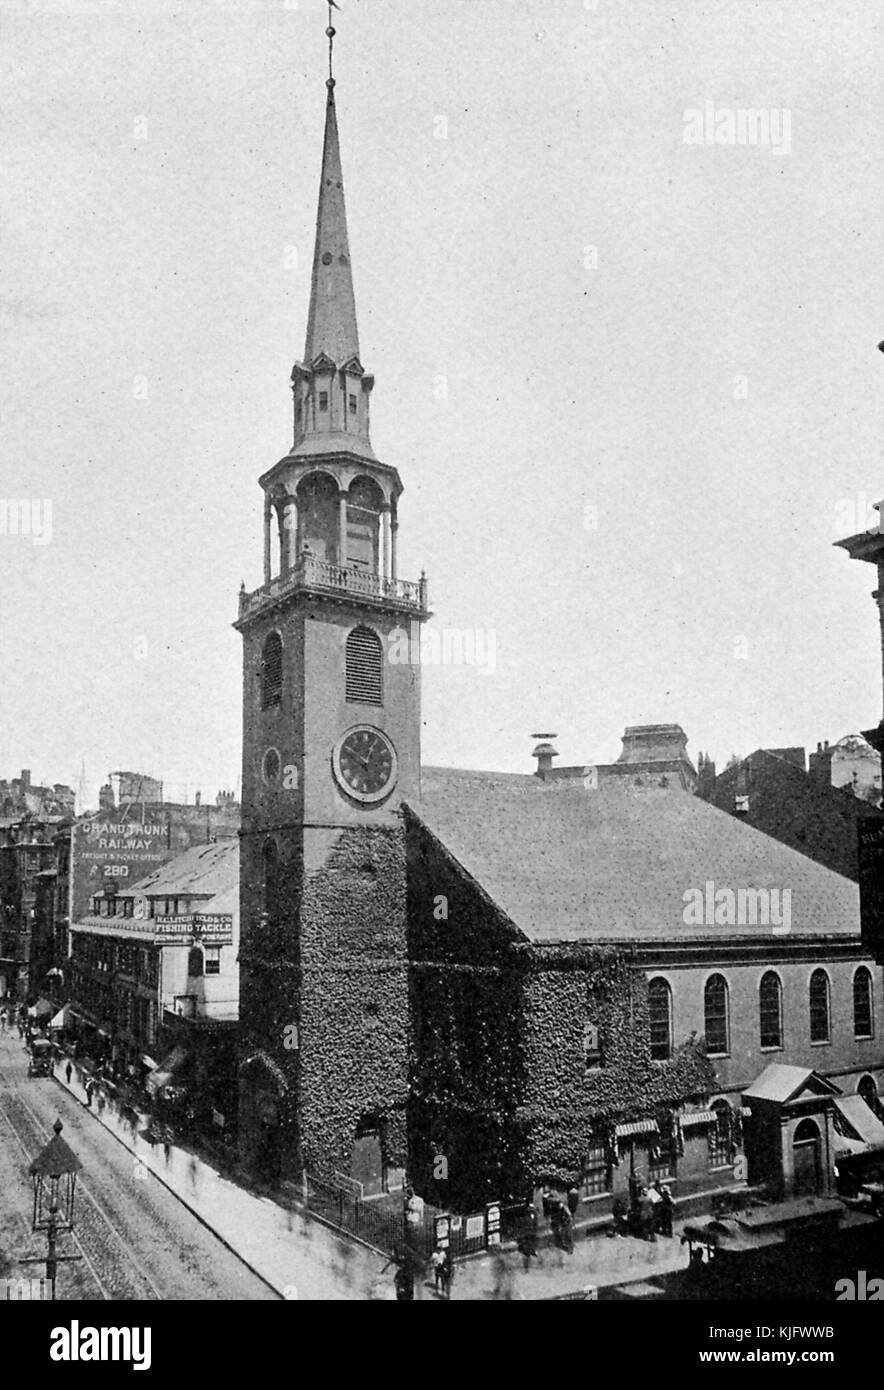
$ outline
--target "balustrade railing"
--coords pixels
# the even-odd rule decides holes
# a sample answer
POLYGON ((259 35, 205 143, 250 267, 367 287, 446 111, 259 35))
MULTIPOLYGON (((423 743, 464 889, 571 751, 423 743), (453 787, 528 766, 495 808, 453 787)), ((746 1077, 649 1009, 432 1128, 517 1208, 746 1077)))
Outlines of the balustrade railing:
POLYGON ((242 592, 240 596, 240 618, 244 617, 260 608, 267 602, 299 589, 312 589, 372 599, 382 602, 394 602, 417 612, 426 611, 426 579, 415 582, 386 577, 357 567, 335 565, 304 552, 293 567, 250 594, 242 592))

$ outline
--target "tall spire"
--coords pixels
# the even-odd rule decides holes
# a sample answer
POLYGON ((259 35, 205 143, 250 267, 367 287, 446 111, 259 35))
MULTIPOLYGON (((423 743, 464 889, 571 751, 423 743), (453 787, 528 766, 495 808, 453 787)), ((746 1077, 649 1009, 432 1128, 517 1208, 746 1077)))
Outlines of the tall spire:
POLYGON ((323 353, 339 366, 359 355, 358 334, 334 93, 335 87, 332 65, 334 30, 330 22, 327 31, 329 42, 329 66, 324 143, 316 228, 314 259, 304 361, 308 367, 323 353))

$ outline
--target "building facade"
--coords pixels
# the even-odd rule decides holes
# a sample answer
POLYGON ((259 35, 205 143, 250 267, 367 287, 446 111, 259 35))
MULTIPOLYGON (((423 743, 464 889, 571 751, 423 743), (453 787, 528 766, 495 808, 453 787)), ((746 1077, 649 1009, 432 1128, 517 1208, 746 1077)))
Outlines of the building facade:
MULTIPOLYGON (((859 879, 858 822, 871 819, 884 823, 884 814, 869 800, 855 794, 852 784, 835 786, 825 778, 819 761, 812 772, 804 771, 804 749, 792 750, 793 756, 761 748, 719 774, 705 790, 705 797, 711 804, 855 882, 859 879)), ((823 749, 811 757, 822 759, 823 749)), ((830 760, 823 765, 829 771, 830 760)))

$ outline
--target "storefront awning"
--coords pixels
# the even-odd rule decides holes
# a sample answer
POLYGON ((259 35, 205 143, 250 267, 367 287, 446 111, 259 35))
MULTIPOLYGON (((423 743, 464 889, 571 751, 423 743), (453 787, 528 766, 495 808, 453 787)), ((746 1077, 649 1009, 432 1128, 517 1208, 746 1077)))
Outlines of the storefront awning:
POLYGON ((67 1026, 70 1010, 69 1004, 65 1004, 54 1016, 50 1021, 48 1025, 50 1029, 62 1029, 67 1026))
POLYGON ((39 1018, 51 1015, 55 1012, 55 1006, 49 1001, 44 998, 39 998, 35 1004, 28 1008, 27 1012, 29 1017, 35 1018, 39 1018))
POLYGON ((636 1135, 658 1133, 658 1125, 654 1119, 644 1119, 617 1125, 614 1133, 618 1139, 631 1137, 636 1135))
POLYGON ((164 1087, 172 1084, 175 1072, 181 1068, 189 1056, 187 1049, 179 1046, 166 1058, 161 1066, 155 1070, 147 1077, 145 1085, 149 1094, 154 1095, 164 1087))
POLYGON ((158 1069, 158 1063, 148 1055, 144 1054, 142 1057, 142 1062, 149 1070, 153 1071, 158 1069))
POLYGON ((712 1110, 703 1110, 699 1111, 694 1111, 683 1114, 680 1118, 682 1128, 695 1127, 717 1123, 718 1118, 716 1112, 712 1110))
POLYGON ((836 1133, 835 1137, 836 1153, 843 1155, 849 1153, 866 1153, 884 1150, 884 1125, 859 1094, 835 1097, 836 1133))

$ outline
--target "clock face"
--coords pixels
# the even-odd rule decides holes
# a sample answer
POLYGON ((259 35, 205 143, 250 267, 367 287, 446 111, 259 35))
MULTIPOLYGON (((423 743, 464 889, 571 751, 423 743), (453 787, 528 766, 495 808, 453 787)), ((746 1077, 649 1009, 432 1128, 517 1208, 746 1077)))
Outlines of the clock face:
POLYGON ((348 796, 363 803, 376 802, 389 795, 396 783, 397 761, 395 750, 389 739, 380 730, 364 724, 352 729, 345 734, 333 751, 333 766, 336 779, 348 796))

